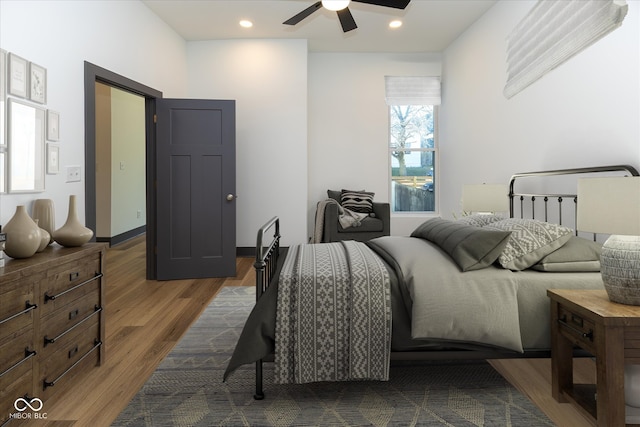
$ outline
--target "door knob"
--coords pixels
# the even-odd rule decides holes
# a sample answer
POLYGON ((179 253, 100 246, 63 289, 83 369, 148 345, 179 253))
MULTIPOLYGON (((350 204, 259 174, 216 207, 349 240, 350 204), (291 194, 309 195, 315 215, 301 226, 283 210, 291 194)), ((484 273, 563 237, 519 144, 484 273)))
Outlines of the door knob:
POLYGON ((226 197, 226 200, 229 201, 233 201, 236 197, 236 196, 232 194, 228 194, 226 197))

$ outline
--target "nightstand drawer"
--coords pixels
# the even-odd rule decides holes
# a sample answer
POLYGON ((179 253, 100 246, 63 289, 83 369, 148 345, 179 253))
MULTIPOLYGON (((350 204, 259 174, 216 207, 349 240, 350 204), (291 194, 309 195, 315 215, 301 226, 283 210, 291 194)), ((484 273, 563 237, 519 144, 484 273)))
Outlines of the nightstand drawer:
POLYGON ((558 312, 558 320, 557 318, 560 333, 575 344, 591 352, 595 351, 594 343, 595 337, 595 325, 593 321, 586 319, 582 316, 575 313, 563 306, 560 306, 558 312))

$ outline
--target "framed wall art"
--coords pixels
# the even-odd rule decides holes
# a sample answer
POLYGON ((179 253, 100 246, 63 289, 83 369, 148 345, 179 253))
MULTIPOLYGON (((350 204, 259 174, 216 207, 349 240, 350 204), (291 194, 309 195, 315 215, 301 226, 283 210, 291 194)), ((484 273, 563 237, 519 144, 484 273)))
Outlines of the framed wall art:
POLYGON ((47 174, 55 174, 59 173, 59 146, 52 144, 47 144, 47 174))
POLYGON ((2 151, 5 149, 0 148, 0 193, 6 193, 6 169, 7 171, 6 162, 7 155, 6 151, 2 151))
POLYGON ((7 76, 7 51, 0 49, 0 149, 6 145, 6 123, 5 119, 6 115, 6 98, 7 76))
POLYGON ((59 113, 55 111, 51 110, 47 110, 47 140, 52 141, 59 141, 59 113))
POLYGON ((28 62, 23 58, 9 52, 8 59, 8 93, 15 96, 23 98, 27 98, 29 85, 28 87, 28 62))
POLYGON ((8 161, 7 165, 8 171, 8 192, 17 193, 40 192, 45 190, 45 109, 10 98, 8 102, 8 161))
POLYGON ((45 68, 31 62, 29 66, 30 71, 29 78, 30 86, 29 95, 29 99, 33 101, 39 103, 44 104, 46 103, 47 81, 47 73, 45 68))

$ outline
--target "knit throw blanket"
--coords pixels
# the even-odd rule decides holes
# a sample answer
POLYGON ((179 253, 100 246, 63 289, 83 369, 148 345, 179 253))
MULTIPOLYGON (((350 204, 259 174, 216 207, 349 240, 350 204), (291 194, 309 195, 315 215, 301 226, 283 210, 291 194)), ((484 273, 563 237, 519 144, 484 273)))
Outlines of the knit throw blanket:
POLYGON ((317 203, 314 231, 311 243, 318 243, 322 242, 322 239, 324 227, 324 221, 325 209, 328 204, 336 204, 338 207, 338 220, 341 226, 345 229, 351 227, 357 227, 361 225, 361 221, 369 215, 365 213, 355 212, 342 207, 336 200, 330 198, 317 203))
POLYGON ((275 344, 275 383, 304 383, 321 381, 374 380, 388 380, 391 336, 390 278, 382 262, 364 243, 353 241, 343 241, 334 243, 299 245, 292 246, 282 268, 278 286, 275 344))

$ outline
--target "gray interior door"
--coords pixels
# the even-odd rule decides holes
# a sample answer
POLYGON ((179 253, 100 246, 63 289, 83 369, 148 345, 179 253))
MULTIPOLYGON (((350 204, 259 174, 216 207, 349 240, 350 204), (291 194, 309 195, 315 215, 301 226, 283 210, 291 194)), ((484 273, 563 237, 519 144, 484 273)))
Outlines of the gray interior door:
POLYGON ((236 242, 235 163, 235 100, 158 99, 156 105, 156 149, 157 239, 156 260, 158 280, 212 277, 229 277, 235 275, 236 242))

